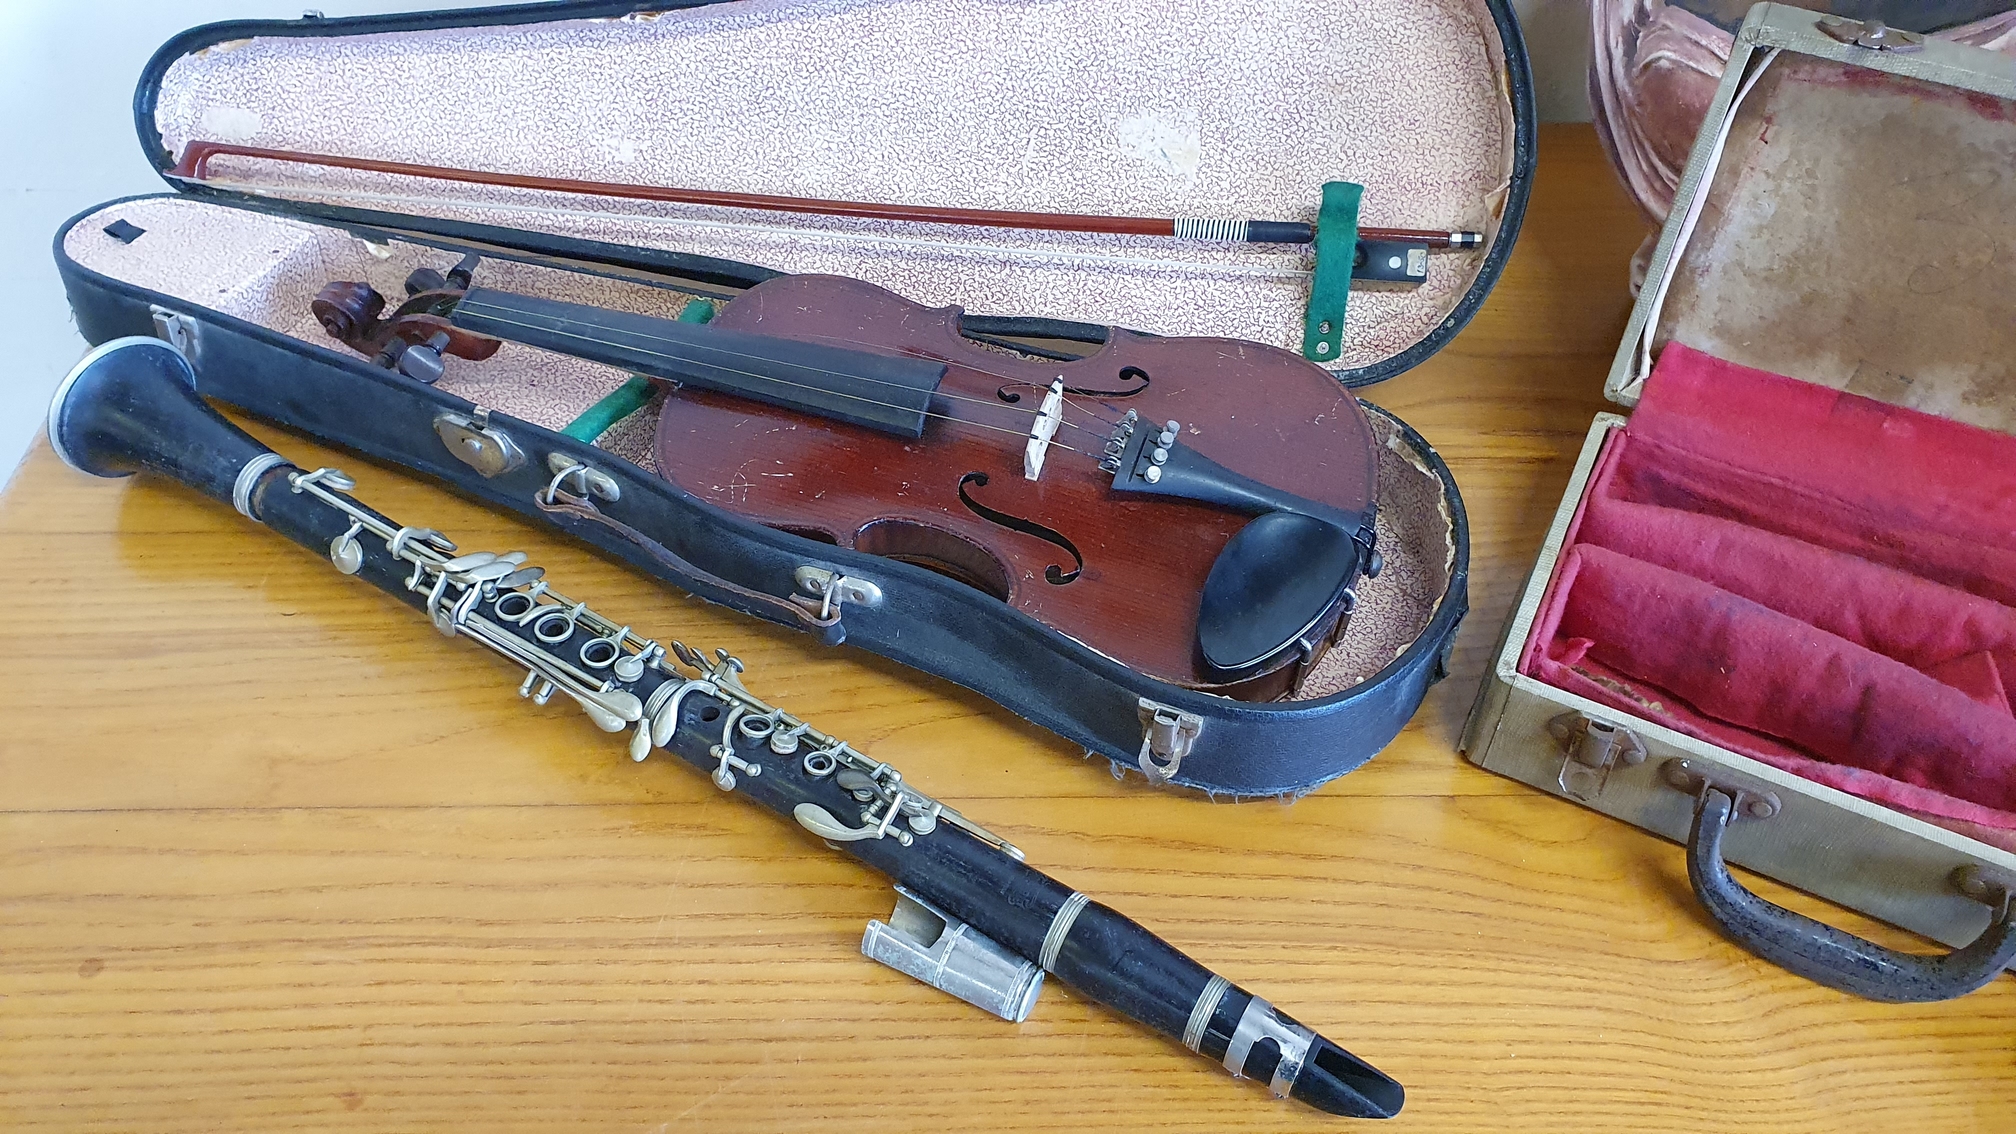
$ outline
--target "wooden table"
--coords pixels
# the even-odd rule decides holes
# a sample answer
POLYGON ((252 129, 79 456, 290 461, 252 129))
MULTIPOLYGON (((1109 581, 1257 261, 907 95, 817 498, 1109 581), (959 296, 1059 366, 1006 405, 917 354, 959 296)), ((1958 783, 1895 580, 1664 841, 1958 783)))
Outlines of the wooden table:
MULTIPOLYGON (((576 711, 519 702, 516 672, 220 507, 162 483, 93 481, 63 468, 43 445, 0 498, 0 565, 16 607, 0 624, 0 1117, 7 1130, 1032 1130, 1320 1130, 1346 1125, 1256 1089, 1054 984, 1025 1025, 1009 1026, 859 956, 862 925, 892 908, 886 883, 673 763, 634 764, 576 711)), ((1371 393, 1423 431, 1455 468, 1473 521, 1472 606, 1453 669, 1397 743, 1368 766, 1298 803, 1225 804, 1151 790, 969 693, 850 649, 833 650, 667 591, 535 529, 398 474, 260 429, 297 461, 341 463, 382 511, 449 531, 471 548, 525 548, 564 588, 640 625, 739 653, 755 690, 865 747, 1023 847, 1037 865, 1118 908, 1396 1076, 1411 1092, 1398 1129, 1425 1131, 2008 1131, 2016 1126, 2016 979, 1947 1005, 1869 1004, 1799 981, 1723 942, 1693 907, 1678 847, 1468 766, 1453 747, 1488 654, 1570 471, 1628 307, 1626 264, 1643 231, 1585 126, 1546 131, 1538 187, 1512 266, 1476 322, 1433 361, 1371 393)), ((1765 895, 1890 944, 1926 944, 1761 881, 1765 895)))

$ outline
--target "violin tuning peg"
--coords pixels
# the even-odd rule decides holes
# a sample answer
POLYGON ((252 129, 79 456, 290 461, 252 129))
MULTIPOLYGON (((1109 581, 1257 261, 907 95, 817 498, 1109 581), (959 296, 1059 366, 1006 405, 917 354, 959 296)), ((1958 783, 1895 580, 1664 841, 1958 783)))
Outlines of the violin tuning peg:
POLYGON ((443 352, 449 341, 449 336, 444 332, 435 335, 424 344, 410 346, 398 356, 395 367, 398 372, 423 384, 432 385, 442 377, 445 371, 443 352))
POLYGON ((469 253, 456 266, 447 273, 445 280, 447 285, 457 290, 467 290, 471 285, 474 271, 481 261, 480 254, 469 253))
POLYGON ((440 290, 446 286, 447 280, 442 273, 434 269, 425 267, 414 270, 406 279, 404 285, 406 293, 410 296, 418 295, 422 292, 440 290))

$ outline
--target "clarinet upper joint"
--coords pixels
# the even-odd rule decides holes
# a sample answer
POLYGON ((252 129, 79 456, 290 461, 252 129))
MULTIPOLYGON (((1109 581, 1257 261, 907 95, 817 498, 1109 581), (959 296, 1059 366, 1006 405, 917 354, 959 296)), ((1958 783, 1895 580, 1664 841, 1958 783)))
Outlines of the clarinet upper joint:
POLYGON ((462 552, 437 530, 397 527, 339 494, 355 485, 336 469, 290 473, 292 491, 311 495, 343 513, 349 524, 329 545, 329 557, 338 570, 352 575, 363 567, 363 536, 381 538, 391 559, 411 566, 405 589, 425 596, 424 608, 435 628, 448 637, 468 636, 527 669, 519 694, 543 705, 557 692, 569 695, 598 726, 613 733, 631 729, 630 755, 639 762, 674 738, 687 697, 698 695, 724 702, 718 731, 709 749, 715 785, 728 792, 765 771, 750 749, 760 745, 779 758, 803 754, 796 764, 808 779, 829 777, 860 806, 858 826, 817 804, 800 804, 793 814, 805 828, 833 842, 891 838, 905 846, 947 823, 1021 861, 1022 851, 907 783, 900 772, 756 697, 741 681, 745 663, 722 649, 708 655, 677 641, 664 646, 552 590, 542 568, 526 565, 526 553, 462 552), (630 689, 652 670, 663 677, 644 699, 630 689))

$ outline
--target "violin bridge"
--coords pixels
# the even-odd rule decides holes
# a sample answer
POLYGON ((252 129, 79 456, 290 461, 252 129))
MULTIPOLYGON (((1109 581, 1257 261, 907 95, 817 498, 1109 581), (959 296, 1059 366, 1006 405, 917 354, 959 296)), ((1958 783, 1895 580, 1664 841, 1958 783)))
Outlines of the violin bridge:
POLYGON ((1048 448, 1061 423, 1065 384, 1061 377, 1051 383, 1041 403, 1031 427, 1030 438, 1025 447, 1024 474, 1026 479, 1034 481, 1039 478, 1048 448))

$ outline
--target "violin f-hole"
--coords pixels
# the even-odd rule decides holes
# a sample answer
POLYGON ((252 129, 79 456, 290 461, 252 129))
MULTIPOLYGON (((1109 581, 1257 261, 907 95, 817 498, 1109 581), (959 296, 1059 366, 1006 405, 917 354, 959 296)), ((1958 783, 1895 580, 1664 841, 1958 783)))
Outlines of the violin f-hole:
POLYGON ((1067 572, 1058 564, 1047 565, 1044 570, 1044 579, 1054 585, 1065 585, 1077 579, 1082 573, 1084 560, 1074 543, 1060 532, 1034 521, 1014 516, 978 502, 968 492, 968 485, 984 488, 990 481, 988 474, 977 470, 965 474, 959 482, 958 493, 963 504, 981 518, 1005 528, 1042 539, 1060 548, 1072 557, 1075 566, 1067 572))
MULTIPOLYGON (((1147 372, 1138 367, 1132 365, 1121 368, 1116 377, 1122 381, 1138 381, 1139 385, 1123 390, 1106 390, 1066 386, 1063 391, 1069 395, 1110 399, 1120 399, 1132 397, 1144 392, 1150 384, 1151 379, 1147 372)), ((1022 395, 1012 390, 1021 386, 1040 388, 1047 384, 1031 380, 1005 383, 997 389, 997 396, 1001 401, 1012 404, 1020 402, 1022 395)))

